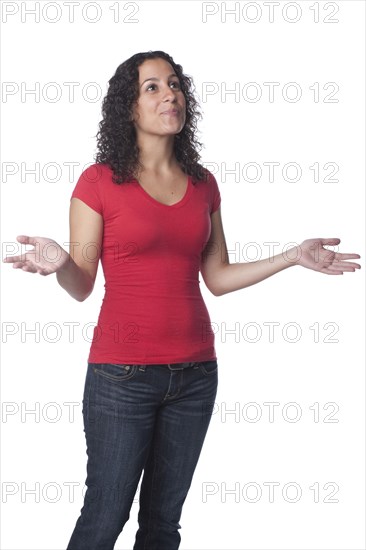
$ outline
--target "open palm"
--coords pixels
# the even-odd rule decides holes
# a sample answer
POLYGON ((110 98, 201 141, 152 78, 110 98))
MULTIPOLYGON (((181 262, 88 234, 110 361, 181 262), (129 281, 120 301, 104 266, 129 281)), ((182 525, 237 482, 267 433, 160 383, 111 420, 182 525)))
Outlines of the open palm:
POLYGON ((341 242, 339 238, 315 238, 313 239, 308 239, 302 242, 299 248, 301 253, 297 264, 307 268, 327 274, 334 275, 341 275, 345 272, 353 272, 361 267, 358 263, 345 261, 347 260, 360 258, 359 254, 351 253, 340 253, 324 248, 324 245, 336 245, 341 242))
POLYGON ((32 237, 24 235, 19 235, 16 240, 22 244, 27 244, 35 246, 32 250, 27 251, 23 254, 16 256, 7 256, 3 261, 7 263, 13 263, 13 268, 17 268, 27 272, 38 273, 45 276, 56 272, 65 264, 69 256, 67 252, 53 239, 41 237, 32 237))

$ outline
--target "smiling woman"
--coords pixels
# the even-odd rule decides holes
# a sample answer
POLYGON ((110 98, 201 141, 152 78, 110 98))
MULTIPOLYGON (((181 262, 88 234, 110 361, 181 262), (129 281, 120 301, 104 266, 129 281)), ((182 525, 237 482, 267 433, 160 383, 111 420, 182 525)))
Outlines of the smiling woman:
MULTIPOLYGON (((71 240, 80 242, 82 228, 79 219, 101 230, 93 239, 101 243, 101 260, 106 281, 106 291, 90 351, 84 393, 84 418, 88 452, 87 492, 84 505, 68 545, 68 550, 112 548, 128 517, 142 471, 139 523, 134 550, 178 549, 180 543, 179 524, 183 504, 188 492, 209 424, 217 389, 218 367, 210 318, 200 291, 198 275, 203 251, 211 234, 211 216, 219 209, 221 197, 216 180, 198 161, 198 143, 195 137, 198 109, 192 90, 192 81, 164 51, 135 55, 118 67, 103 103, 103 117, 98 135, 99 150, 96 164, 90 167, 80 176, 71 198, 71 240), (116 429, 110 425, 107 412, 116 405, 122 417, 116 429), (97 426, 91 422, 98 404, 106 411, 97 426), (110 489, 116 482, 120 488, 119 498, 113 499, 110 489), (96 485, 101 498, 92 500, 91 494, 96 485), (115 242, 122 244, 116 253, 115 242), (100 226, 94 216, 103 221, 100 226), (208 404, 202 411, 203 400, 208 404)), ((66 273, 58 273, 59 281, 67 290, 66 273)))
MULTIPOLYGON (((97 163, 106 163, 113 169, 115 183, 123 183, 143 170, 143 144, 139 144, 137 137, 142 135, 146 123, 155 135, 154 144, 165 141, 157 139, 159 132, 162 138, 165 130, 170 136, 169 142, 173 149, 176 164, 186 173, 199 180, 207 178, 207 172, 199 162, 200 158, 199 151, 203 145, 197 139, 197 123, 201 116, 198 103, 195 96, 192 78, 184 73, 181 65, 174 62, 173 58, 164 51, 137 53, 122 63, 116 70, 115 74, 109 81, 108 93, 103 101, 102 108, 103 119, 100 123, 97 136, 98 150, 96 157, 97 163), (151 123, 160 117, 159 126, 151 128, 151 123), (146 120, 139 115, 146 115, 146 120), (162 127, 160 123, 169 126, 162 127)), ((156 157, 155 166, 161 174, 164 168, 156 157)), ((149 162, 145 155, 145 163, 149 162)))
POLYGON ((133 109, 133 118, 137 135, 137 141, 141 149, 144 150, 144 145, 141 141, 145 138, 144 134, 159 136, 165 136, 167 133, 175 135, 180 133, 184 126, 186 117, 185 112, 186 104, 184 95, 181 89, 178 77, 175 73, 171 73, 171 65, 164 60, 160 59, 146 60, 140 67, 139 72, 139 80, 143 80, 140 86, 140 94, 136 104, 133 109), (154 74, 159 75, 156 77, 145 77, 150 74, 154 74), (161 100, 162 93, 165 100, 161 100))
POLYGON ((186 102, 177 74, 172 72, 171 64, 160 58, 145 61, 139 68, 139 96, 132 110, 132 119, 135 128, 137 145, 140 151, 139 161, 143 169, 138 172, 137 177, 140 183, 149 194, 160 199, 162 203, 171 204, 171 196, 174 195, 175 202, 184 196, 187 186, 187 176, 175 158, 171 145, 169 144, 170 152, 166 147, 168 143, 165 137, 169 135, 174 137, 182 131, 186 122, 186 102), (149 153, 153 145, 155 153, 153 159, 149 153), (171 158, 164 174, 165 160, 171 158))
POLYGON ((133 55, 118 67, 103 101, 96 162, 81 174, 71 196, 70 213, 70 243, 77 243, 69 254, 51 238, 19 236, 18 242, 34 245, 34 250, 6 259, 16 268, 44 275, 55 273, 59 284, 78 301, 84 301, 92 292, 100 259, 105 277, 105 293, 89 354, 83 397, 83 417, 88 456, 85 501, 66 550, 112 550, 128 518, 141 475, 140 505, 134 550, 177 550, 180 544, 180 518, 210 422, 217 390, 218 368, 214 337, 209 315, 200 290, 199 271, 209 290, 216 296, 242 289, 296 264, 332 276, 354 271, 361 266, 347 260, 361 257, 357 254, 334 253, 324 247, 340 243, 338 238, 309 239, 283 254, 255 262, 230 264, 221 217, 221 197, 216 178, 199 163, 199 143, 196 138, 198 107, 192 90, 193 82, 167 53, 158 51, 133 55), (97 252, 91 258, 83 253, 91 243, 97 252))

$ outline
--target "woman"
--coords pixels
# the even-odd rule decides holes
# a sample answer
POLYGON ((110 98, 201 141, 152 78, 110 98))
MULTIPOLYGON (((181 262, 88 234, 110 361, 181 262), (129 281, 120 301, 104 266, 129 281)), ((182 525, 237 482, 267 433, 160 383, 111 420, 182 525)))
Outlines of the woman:
POLYGON ((103 119, 99 126, 97 162, 82 173, 72 194, 70 210, 70 255, 50 238, 19 236, 18 242, 34 245, 34 249, 19 256, 6 258, 16 268, 44 275, 56 272, 59 284, 76 300, 83 301, 92 293, 100 258, 105 276, 105 294, 89 355, 83 399, 83 413, 88 457, 85 501, 68 546, 68 550, 111 550, 129 517, 132 502, 142 473, 138 530, 134 550, 175 550, 180 545, 180 517, 209 424, 217 390, 218 368, 210 319, 199 289, 199 270, 209 290, 217 296, 247 287, 291 266, 298 265, 331 275, 357 270, 361 265, 346 260, 360 258, 358 254, 335 253, 322 246, 339 244, 339 239, 309 239, 282 255, 255 262, 230 264, 220 215, 220 194, 215 177, 199 164, 196 124, 199 113, 192 89, 193 83, 169 55, 161 51, 135 54, 118 67, 103 103, 103 119))

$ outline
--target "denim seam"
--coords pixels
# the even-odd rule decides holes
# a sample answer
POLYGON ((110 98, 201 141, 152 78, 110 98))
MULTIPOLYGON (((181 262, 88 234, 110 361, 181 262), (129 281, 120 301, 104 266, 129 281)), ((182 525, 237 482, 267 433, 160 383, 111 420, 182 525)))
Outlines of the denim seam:
MULTIPOLYGON (((156 470, 158 466, 157 453, 155 449, 155 447, 153 451, 154 465, 152 474, 151 487, 150 500, 150 504, 149 515, 147 523, 147 534, 145 539, 144 546, 143 550, 148 550, 148 548, 147 543, 148 543, 151 536, 151 531, 150 526, 152 522, 153 497, 155 493, 155 484, 154 486, 155 476, 156 470)), ((153 440, 151 444, 155 446, 153 440)))
POLYGON ((94 372, 99 375, 109 380, 116 382, 122 382, 126 380, 128 380, 134 377, 136 373, 137 369, 137 365, 131 367, 131 371, 129 371, 127 375, 126 373, 124 376, 111 375, 102 369, 94 368, 94 372))
POLYGON ((89 421, 90 403, 90 397, 92 386, 94 386, 95 382, 94 380, 94 376, 91 376, 90 378, 88 390, 87 394, 85 407, 86 411, 86 416, 88 423, 89 421))

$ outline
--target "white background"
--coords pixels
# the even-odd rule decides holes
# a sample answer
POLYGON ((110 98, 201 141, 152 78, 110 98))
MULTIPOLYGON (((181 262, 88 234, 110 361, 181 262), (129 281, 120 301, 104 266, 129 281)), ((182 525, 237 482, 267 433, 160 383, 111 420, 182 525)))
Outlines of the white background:
MULTIPOLYGON (((202 161, 231 169, 238 162, 241 170, 248 163, 257 163, 263 170, 257 183, 219 171, 215 173, 222 197, 222 216, 231 263, 269 257, 268 242, 276 243, 275 254, 288 244, 313 237, 340 237, 339 251, 364 254, 365 3, 356 1, 316 2, 278 3, 271 23, 267 2, 236 2, 237 15, 223 15, 235 2, 217 3, 152 1, 134 3, 137 9, 122 2, 80 2, 75 4, 75 21, 69 22, 69 11, 63 2, 39 3, 40 19, 24 11, 35 7, 35 2, 2 2, 2 256, 13 253, 17 234, 49 236, 67 248, 69 200, 83 167, 93 162, 101 102, 81 93, 90 82, 97 83, 103 97, 118 65, 138 51, 165 50, 193 77, 204 117, 201 123, 202 161), (296 162, 303 172, 298 182, 285 181, 281 174, 284 164, 296 162), (296 82, 303 95, 294 103, 281 93, 289 82, 296 82), (255 81, 263 96, 256 102, 249 101, 244 86, 255 81), (323 168, 326 163, 337 164, 336 182, 323 181, 332 170, 323 168), (265 162, 281 163, 270 182, 265 162), (49 162, 59 165, 58 181, 50 182, 56 170, 42 171, 49 162), (40 179, 23 174, 39 162, 40 179), (79 83, 72 102, 65 82, 79 83), (219 91, 215 95, 203 96, 208 82, 219 91), (273 102, 265 82, 277 82, 273 102), (55 82, 62 96, 52 102, 55 90, 46 86, 55 82), (314 181, 313 164, 320 163, 320 181, 314 181), (20 93, 40 86, 40 97, 20 93), (119 21, 114 22, 111 7, 119 5, 119 21), (225 88, 240 91, 237 103, 233 94, 225 95, 225 88), (203 10, 217 11, 203 22, 203 10), (122 20, 134 11, 135 24, 122 20), (77 163, 71 177, 66 163, 77 163), (6 175, 12 162, 15 175, 6 175), (315 82, 319 88, 319 98, 315 101, 315 82)), ((364 549, 364 265, 360 271, 332 277, 299 267, 291 267, 257 285, 215 298, 201 281, 202 292, 215 328, 219 369, 219 387, 214 414, 181 518, 181 550, 287 550, 364 549), (271 503, 267 482, 278 483, 271 503), (270 423, 268 402, 278 403, 270 423), (271 343, 268 325, 278 323, 271 343), (317 503, 312 487, 320 487, 317 503), (295 486, 302 491, 295 503, 295 486), (255 503, 255 486, 261 490, 255 503), (290 482, 287 495, 281 491, 290 482)), ((85 303, 75 302, 57 283, 55 278, 25 273, 2 264, 2 537, 1 548, 8 550, 58 550, 65 549, 82 506, 87 457, 80 409, 91 336, 105 290, 101 267, 93 293, 85 303), (72 343, 67 323, 78 323, 72 343), (25 331, 38 326, 39 338, 25 331), (75 497, 70 499, 69 484, 75 483, 75 497)), ((130 518, 116 545, 117 550, 132 548, 137 527, 138 503, 133 504, 130 518)))

